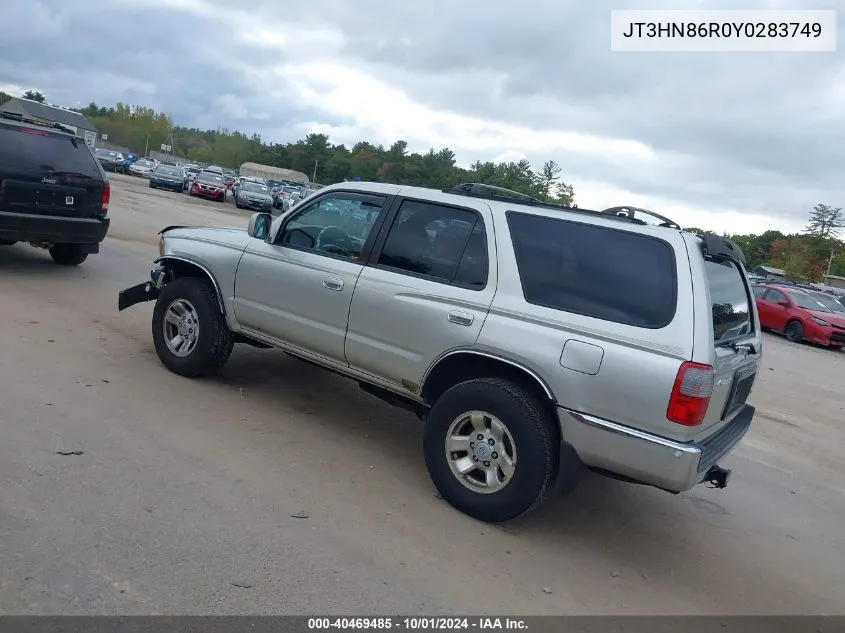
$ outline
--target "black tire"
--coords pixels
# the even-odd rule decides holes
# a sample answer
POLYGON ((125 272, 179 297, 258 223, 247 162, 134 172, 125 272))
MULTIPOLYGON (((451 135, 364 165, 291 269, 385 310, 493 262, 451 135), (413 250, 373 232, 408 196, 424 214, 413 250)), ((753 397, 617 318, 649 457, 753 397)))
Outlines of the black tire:
POLYGON ((88 253, 83 252, 80 245, 74 244, 56 244, 48 250, 54 262, 61 265, 74 266, 82 263, 88 258, 88 253))
POLYGON ((235 340, 219 310, 216 293, 206 280, 195 277, 180 277, 165 286, 156 302, 152 319, 152 332, 155 349, 161 362, 172 372, 187 377, 196 377, 213 374, 223 367, 231 354, 235 340), (196 345, 191 353, 183 357, 175 355, 166 344, 164 330, 164 320, 167 309, 176 299, 186 299, 196 310, 200 330, 196 345))
POLYGON ((803 341, 804 337, 804 331, 803 326, 798 320, 793 320, 786 324, 785 333, 786 339, 791 342, 799 343, 803 341))
POLYGON ((449 389, 436 401, 427 418, 424 434, 424 455, 429 475, 442 497, 457 509, 478 520, 497 523, 512 520, 538 507, 553 486, 559 466, 559 444, 555 422, 545 405, 526 390, 510 382, 495 378, 483 378, 461 383, 449 389), (506 425, 513 439, 517 457, 516 467, 511 480, 498 492, 487 493, 475 492, 463 484, 451 470, 444 445, 451 423, 461 415, 471 411, 482 411, 495 416, 506 425))

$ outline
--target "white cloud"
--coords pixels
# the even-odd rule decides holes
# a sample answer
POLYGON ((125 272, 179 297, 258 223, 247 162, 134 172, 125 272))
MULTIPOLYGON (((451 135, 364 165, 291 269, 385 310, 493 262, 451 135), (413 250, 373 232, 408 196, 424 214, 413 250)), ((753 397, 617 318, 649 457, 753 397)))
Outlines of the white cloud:
MULTIPOLYGON (((598 3, 525 0, 519 11, 471 0, 457 3, 435 0, 426 5, 367 0, 357 4, 335 0, 312 0, 304 5, 272 0, 114 0, 104 5, 93 0, 6 0, 0 32, 4 53, 0 62, 0 88, 17 95, 32 88, 65 105, 124 102, 147 105, 171 113, 179 124, 259 133, 268 142, 293 142, 309 132, 326 132, 333 142, 350 145, 362 140, 385 145, 404 138, 413 152, 449 147, 463 167, 477 160, 512 161, 528 158, 537 168, 548 158, 560 163, 581 207, 599 208, 627 204, 651 208, 683 224, 721 231, 801 230, 806 211, 815 203, 844 204, 840 172, 845 136, 845 68, 832 56, 642 56, 609 54, 607 41, 609 10, 598 3)), ((641 8, 643 0, 617 0, 618 8, 641 8)), ((765 0, 745 0, 762 7, 765 0)))

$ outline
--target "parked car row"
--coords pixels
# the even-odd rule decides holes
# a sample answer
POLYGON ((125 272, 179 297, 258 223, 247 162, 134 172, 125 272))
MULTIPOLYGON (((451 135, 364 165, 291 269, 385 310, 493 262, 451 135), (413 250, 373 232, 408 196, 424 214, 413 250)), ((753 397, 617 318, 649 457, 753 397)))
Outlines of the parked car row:
POLYGON ((845 348, 845 304, 833 294, 819 291, 809 286, 803 286, 786 282, 768 282, 752 284, 752 290, 759 315, 761 327, 783 333, 787 339, 793 342, 807 341, 839 349, 845 348))

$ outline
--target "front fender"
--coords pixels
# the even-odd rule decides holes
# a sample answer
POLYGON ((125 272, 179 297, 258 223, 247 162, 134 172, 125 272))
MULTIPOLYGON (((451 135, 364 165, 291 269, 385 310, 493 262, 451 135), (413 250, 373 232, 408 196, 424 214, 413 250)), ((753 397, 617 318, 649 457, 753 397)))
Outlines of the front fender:
POLYGON ((181 275, 179 269, 186 266, 194 269, 208 279, 214 289, 220 311, 222 315, 226 316, 226 309, 222 291, 219 282, 210 270, 205 265, 185 256, 165 255, 155 259, 154 263, 160 266, 167 268, 170 273, 171 279, 181 275))

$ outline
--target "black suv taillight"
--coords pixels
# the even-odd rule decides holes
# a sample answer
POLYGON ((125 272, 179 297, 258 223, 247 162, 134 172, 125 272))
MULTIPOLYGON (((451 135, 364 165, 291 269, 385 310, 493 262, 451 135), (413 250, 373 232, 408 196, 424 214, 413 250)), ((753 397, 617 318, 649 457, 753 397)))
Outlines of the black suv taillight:
POLYGON ((102 189, 100 205, 100 215, 105 217, 108 213, 110 198, 110 183, 105 182, 102 189))

